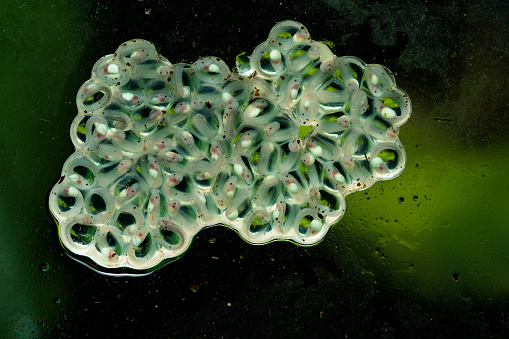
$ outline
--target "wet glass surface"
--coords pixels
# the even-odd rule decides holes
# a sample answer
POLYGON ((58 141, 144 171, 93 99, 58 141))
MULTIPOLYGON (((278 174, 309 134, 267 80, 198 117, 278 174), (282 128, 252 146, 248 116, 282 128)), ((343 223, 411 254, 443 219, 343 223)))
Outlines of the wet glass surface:
POLYGON ((368 1, 266 2, 251 1, 228 4, 210 1, 174 1, 90 2, 57 0, 52 2, 26 1, 4 1, 0 6, 0 43, 3 59, 0 65, 0 169, 1 289, 0 331, 11 338, 88 336, 219 337, 283 336, 388 337, 478 337, 508 334, 509 261, 507 251, 509 232, 507 158, 507 83, 509 39, 505 33, 509 19, 509 5, 503 1, 463 1, 438 5, 423 1, 368 1), (395 73, 397 83, 412 98, 413 114, 399 133, 407 154, 407 167, 399 177, 346 197, 348 212, 319 244, 305 249, 283 241, 257 247, 244 242, 233 232, 221 226, 200 231, 186 256, 143 278, 118 278, 103 276, 69 258, 62 248, 47 204, 50 188, 57 182, 63 162, 73 151, 68 129, 76 114, 75 95, 97 59, 115 50, 120 43, 133 38, 149 39, 170 62, 193 62, 203 56, 218 56, 232 69, 238 52, 249 52, 266 37, 274 23, 289 19, 305 24, 315 40, 330 42, 336 56, 352 55, 370 63, 382 63, 395 73))

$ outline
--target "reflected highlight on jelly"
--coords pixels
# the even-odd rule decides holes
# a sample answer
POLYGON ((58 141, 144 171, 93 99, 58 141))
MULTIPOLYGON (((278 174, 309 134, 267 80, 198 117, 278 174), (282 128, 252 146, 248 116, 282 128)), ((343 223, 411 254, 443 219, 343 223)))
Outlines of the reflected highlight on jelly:
POLYGON ((406 163, 405 151, 398 138, 399 127, 410 117, 411 105, 407 94, 397 87, 390 71, 381 65, 367 65, 355 57, 336 57, 325 44, 312 40, 306 28, 293 20, 277 24, 270 32, 269 39, 257 47, 251 56, 242 54, 237 57, 237 74, 233 74, 220 58, 205 57, 192 64, 173 64, 158 54, 153 45, 145 40, 131 40, 121 45, 114 54, 103 57, 94 65, 91 79, 84 83, 77 94, 78 114, 71 125, 71 138, 76 150, 64 163, 60 180, 50 192, 49 206, 58 224, 60 241, 72 257, 103 273, 117 275, 146 274, 183 255, 189 247, 194 236, 205 226, 222 225, 232 228, 245 240, 254 244, 264 244, 276 240, 288 240, 304 246, 316 244, 345 213, 345 195, 367 188, 379 180, 392 179, 400 174, 406 163))

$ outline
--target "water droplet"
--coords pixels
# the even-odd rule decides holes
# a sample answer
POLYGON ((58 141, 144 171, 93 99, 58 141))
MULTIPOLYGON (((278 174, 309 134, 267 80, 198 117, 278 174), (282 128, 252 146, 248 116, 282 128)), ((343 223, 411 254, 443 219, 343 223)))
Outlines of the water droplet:
POLYGON ((50 267, 48 263, 42 263, 39 267, 39 268, 41 271, 42 272, 46 272, 48 271, 50 267))
POLYGON ((199 288, 200 287, 196 284, 192 286, 191 289, 192 292, 197 292, 199 288))
POLYGON ((418 196, 413 196, 413 200, 416 201, 418 200, 418 196))
POLYGON ((403 204, 404 200, 404 198, 402 197, 399 198, 399 203, 402 204, 403 204))

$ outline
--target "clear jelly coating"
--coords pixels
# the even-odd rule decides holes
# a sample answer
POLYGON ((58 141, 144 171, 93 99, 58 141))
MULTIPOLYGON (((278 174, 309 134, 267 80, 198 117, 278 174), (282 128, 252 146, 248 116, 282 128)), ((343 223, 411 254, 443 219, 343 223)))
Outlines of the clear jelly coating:
POLYGON ((377 181, 392 179, 400 174, 406 163, 405 151, 398 138, 399 126, 406 122, 411 112, 410 98, 397 86, 390 70, 380 65, 367 65, 355 57, 336 57, 325 44, 312 40, 306 28, 293 20, 277 24, 270 32, 269 39, 257 47, 250 57, 243 53, 237 57, 237 74, 232 73, 223 61, 215 57, 204 57, 192 64, 172 64, 158 53, 151 43, 138 39, 123 43, 114 54, 103 57, 93 67, 91 78, 82 85, 77 95, 78 114, 71 125, 70 134, 76 150, 64 163, 60 179, 50 192, 49 207, 59 225, 59 236, 64 247, 77 259, 100 271, 111 274, 145 274, 182 255, 187 251, 194 236, 204 227, 222 225, 232 228, 245 240, 254 244, 264 244, 276 240, 289 240, 301 245, 317 244, 346 211, 345 195, 367 188, 377 181))

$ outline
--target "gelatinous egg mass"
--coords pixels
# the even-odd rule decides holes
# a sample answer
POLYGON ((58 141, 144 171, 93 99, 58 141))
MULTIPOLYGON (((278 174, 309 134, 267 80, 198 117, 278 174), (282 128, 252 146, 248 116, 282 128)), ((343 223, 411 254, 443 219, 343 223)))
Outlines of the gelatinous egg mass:
POLYGON ((301 245, 315 245, 346 212, 345 195, 367 188, 377 181, 391 179, 399 175, 405 166, 405 151, 398 138, 399 126, 406 122, 412 112, 408 95, 397 87, 390 71, 381 65, 367 65, 355 57, 336 57, 327 45, 313 40, 305 27, 292 20, 277 24, 270 32, 268 40, 259 45, 250 56, 242 54, 237 57, 236 74, 218 57, 204 57, 192 64, 173 64, 159 54, 151 43, 137 39, 122 44, 115 53, 101 58, 93 67, 91 78, 82 85, 77 95, 78 114, 71 125, 70 134, 76 150, 64 163, 60 179, 50 193, 49 206, 57 222, 61 243, 73 257, 99 271, 110 274, 145 274, 183 255, 189 247, 194 236, 205 226, 226 225, 251 244, 263 244, 276 240, 289 240, 301 245))

